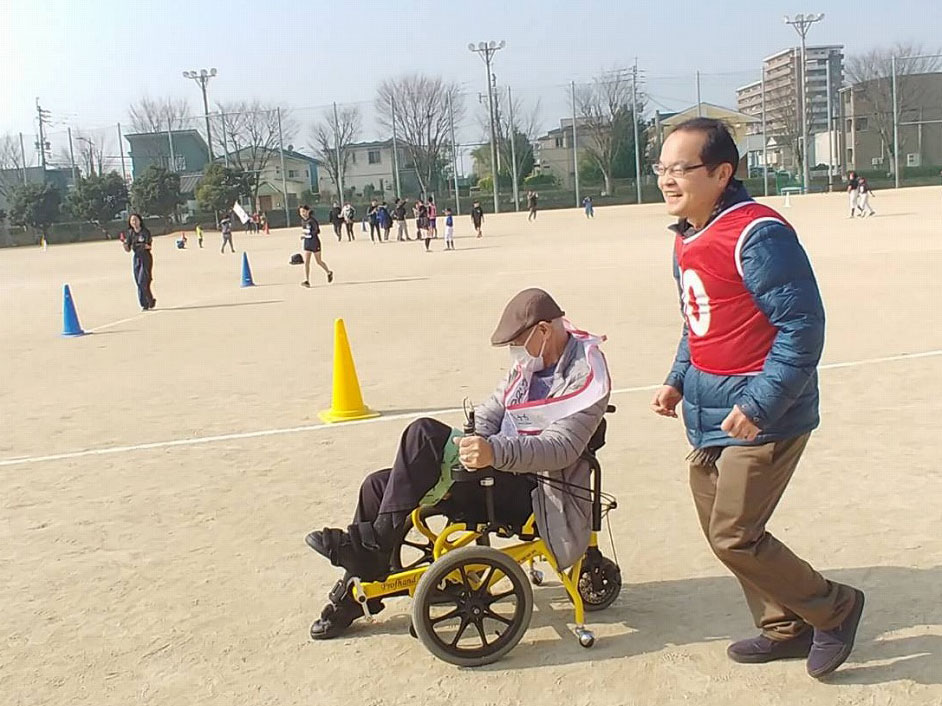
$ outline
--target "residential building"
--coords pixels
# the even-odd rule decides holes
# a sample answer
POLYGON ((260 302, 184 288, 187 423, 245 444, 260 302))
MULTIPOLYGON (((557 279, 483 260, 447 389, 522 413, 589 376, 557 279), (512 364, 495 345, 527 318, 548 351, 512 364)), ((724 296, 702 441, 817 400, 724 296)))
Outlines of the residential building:
MULTIPOLYGON (((560 122, 560 127, 551 129, 545 134, 536 138, 534 154, 535 162, 535 171, 544 174, 551 174, 557 178, 561 187, 567 189, 575 189, 575 166, 573 152, 573 118, 562 118, 560 122)), ((590 130, 576 121, 576 150, 583 150, 591 138, 590 130)))
POLYGON ((181 174, 201 174, 210 160, 208 146, 200 133, 196 129, 170 131, 161 133, 132 133, 124 136, 130 146, 128 153, 130 157, 133 177, 137 178, 148 167, 154 164, 181 174))
POLYGON ((286 197, 288 210, 296 209, 301 203, 302 196, 305 192, 318 193, 318 163, 315 158, 289 149, 284 150, 284 173, 282 169, 282 158, 279 150, 275 149, 247 147, 216 158, 215 162, 225 162, 227 158, 230 166, 240 168, 248 172, 258 172, 259 176, 258 200, 254 208, 262 212, 284 210, 286 197))
MULTIPOLYGON (((891 80, 883 77, 842 89, 841 111, 840 152, 844 161, 843 170, 881 170, 888 174, 893 172, 893 128, 891 80)), ((898 128, 900 148, 899 163, 901 169, 942 166, 942 72, 898 76, 897 93, 899 109, 898 128)))
POLYGON ((9 211, 12 191, 16 187, 24 183, 35 184, 49 183, 55 186, 61 193, 63 204, 67 198, 68 193, 74 185, 72 169, 65 167, 50 167, 44 170, 41 166, 28 167, 24 170, 13 168, 0 170, 0 210, 9 211))
MULTIPOLYGON (((348 157, 346 170, 343 176, 343 188, 348 197, 351 191, 358 196, 368 192, 387 198, 394 198, 396 191, 395 169, 396 165, 393 155, 393 144, 390 140, 352 143, 346 147, 348 157)), ((414 167, 406 145, 400 141, 397 145, 401 193, 405 196, 418 195, 420 190, 414 167)), ((320 179, 320 193, 322 200, 334 199, 339 191, 328 170, 323 167, 320 179)))
POLYGON ((704 102, 676 113, 665 114, 657 112, 655 116, 655 129, 652 135, 652 154, 658 154, 663 141, 678 125, 692 118, 703 117, 721 120, 728 126, 733 137, 740 155, 740 164, 736 174, 742 177, 748 174, 747 167, 751 166, 749 155, 762 150, 762 136, 754 134, 754 126, 762 121, 753 116, 728 108, 704 102))
MULTIPOLYGON (((792 47, 764 59, 761 72, 764 79, 737 88, 737 107, 740 112, 760 119, 750 127, 750 134, 759 135, 762 131, 763 108, 765 112, 765 131, 768 141, 770 167, 798 171, 799 163, 796 148, 800 143, 801 127, 801 47, 792 47)), ((838 45, 806 46, 806 102, 811 164, 817 164, 828 157, 815 155, 813 137, 816 133, 827 132, 837 115, 839 91, 843 83, 843 45, 838 45), (828 117, 829 104, 831 108, 831 122, 828 117)))

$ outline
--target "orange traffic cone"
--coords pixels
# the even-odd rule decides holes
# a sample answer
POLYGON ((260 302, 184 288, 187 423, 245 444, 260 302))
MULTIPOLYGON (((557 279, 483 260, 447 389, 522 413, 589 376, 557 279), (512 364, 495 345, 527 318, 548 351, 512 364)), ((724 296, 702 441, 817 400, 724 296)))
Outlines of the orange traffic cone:
POLYGON ((374 418, 381 415, 364 405, 359 383, 343 319, 335 319, 332 397, 331 408, 320 412, 318 416, 322 421, 330 423, 374 418))

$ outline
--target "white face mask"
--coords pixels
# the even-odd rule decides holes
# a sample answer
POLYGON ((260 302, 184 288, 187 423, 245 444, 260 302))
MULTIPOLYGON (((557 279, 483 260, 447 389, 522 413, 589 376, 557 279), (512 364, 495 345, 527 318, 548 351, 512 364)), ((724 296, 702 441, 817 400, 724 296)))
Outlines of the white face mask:
POLYGON ((515 365, 519 366, 521 370, 533 373, 541 371, 546 367, 543 358, 543 354, 546 344, 546 340, 544 339, 538 356, 534 356, 530 354, 526 347, 537 328, 534 328, 528 336, 524 344, 519 346, 513 345, 509 346, 510 353, 515 365))

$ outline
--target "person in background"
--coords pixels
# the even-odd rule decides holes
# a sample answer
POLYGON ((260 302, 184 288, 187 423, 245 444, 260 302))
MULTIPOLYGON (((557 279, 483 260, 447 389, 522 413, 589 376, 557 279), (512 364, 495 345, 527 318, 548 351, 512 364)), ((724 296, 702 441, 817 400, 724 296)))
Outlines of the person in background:
POLYGON ((483 238, 482 226, 484 218, 484 213, 479 200, 474 200, 470 215, 477 238, 483 238))
POLYGON ((850 218, 854 217, 857 206, 858 198, 859 180, 855 171, 848 172, 847 189, 849 201, 850 218))
POLYGON ((445 250, 454 250, 454 228, 453 213, 451 208, 446 208, 445 215, 445 250))
POLYGON ((198 223, 195 228, 195 231, 198 241, 199 246, 202 250, 203 246, 203 230, 201 224, 198 223))
POLYGON ((528 191, 528 209, 529 207, 528 221, 537 219, 538 195, 536 191, 528 191))
POLYGON ((336 201, 333 203, 328 215, 329 221, 333 228, 338 241, 339 243, 342 238, 342 226, 343 220, 342 215, 342 210, 336 201))
POLYGON ((344 205, 341 213, 346 231, 348 242, 355 240, 354 230, 354 226, 356 215, 356 209, 348 200, 344 205))
POLYGON ((388 241, 390 232, 392 225, 392 221, 387 202, 382 201, 377 210, 378 223, 383 233, 383 240, 388 241))
POLYGON ((366 215, 369 223, 369 229, 371 242, 382 242, 382 238, 379 223, 379 207, 375 198, 371 203, 366 215))
POLYGON ((137 213, 132 213, 129 217, 127 234, 122 240, 122 244, 126 252, 133 252, 133 272, 135 281, 137 285, 139 301, 142 311, 152 310, 156 305, 156 300, 151 291, 153 264, 152 248, 153 240, 151 233, 145 226, 141 216, 137 213))
POLYGON ((405 201, 397 198, 395 204, 392 214, 393 219, 397 222, 397 241, 407 241, 412 239, 409 236, 406 215, 406 210, 407 206, 405 201))
POLYGON ((857 206, 861 217, 866 217, 875 215, 875 211, 870 205, 869 200, 872 192, 865 177, 860 177, 858 181, 857 206))
POLYGON ((420 200, 416 203, 417 213, 417 225, 418 237, 420 240, 424 239, 425 245, 425 251, 429 252, 431 236, 429 226, 428 207, 420 200))
POLYGON ((316 262, 326 273, 328 283, 333 282, 333 273, 323 261, 321 255, 322 246, 319 237, 320 228, 309 205, 303 205, 298 209, 301 217, 302 232, 301 239, 303 244, 304 256, 305 279, 300 285, 309 289, 310 263, 312 255, 316 262))
POLYGON ((428 203, 427 205, 429 221, 429 232, 431 238, 437 238, 437 208, 434 201, 434 197, 430 195, 428 198, 428 203))
POLYGON ((586 196, 583 200, 583 205, 585 212, 586 218, 594 218, 594 209, 592 199, 590 196, 586 196))
POLYGON ((221 253, 224 253, 226 244, 229 244, 232 253, 235 253, 232 236, 232 224, 230 215, 227 213, 221 217, 220 224, 222 239, 221 253))

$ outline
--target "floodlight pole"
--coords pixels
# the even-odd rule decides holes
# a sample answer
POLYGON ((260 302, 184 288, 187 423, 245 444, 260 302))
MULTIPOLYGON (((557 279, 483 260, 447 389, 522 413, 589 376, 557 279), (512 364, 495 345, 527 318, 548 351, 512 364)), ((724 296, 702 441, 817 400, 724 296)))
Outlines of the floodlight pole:
POLYGON ((499 213, 498 182, 495 127, 494 122, 494 98, 491 77, 491 62, 494 54, 506 45, 502 39, 499 43, 493 41, 487 42, 481 42, 476 46, 472 44, 467 45, 470 51, 480 55, 486 66, 489 112, 489 121, 491 137, 490 143, 494 214, 499 213))
POLYGON ((808 145, 807 97, 806 74, 806 37, 811 25, 823 19, 824 15, 820 13, 807 15, 799 14, 792 19, 785 17, 785 23, 793 26, 801 39, 800 60, 800 90, 801 94, 800 107, 802 115, 802 134, 801 139, 803 143, 803 193, 808 193, 810 185, 810 166, 808 162, 809 153, 808 145))
POLYGON ((217 69, 213 68, 208 70, 202 69, 199 71, 184 71, 183 76, 196 82, 200 85, 204 107, 204 115, 210 161, 214 160, 211 135, 209 114, 208 109, 207 86, 209 80, 217 75, 217 69))

